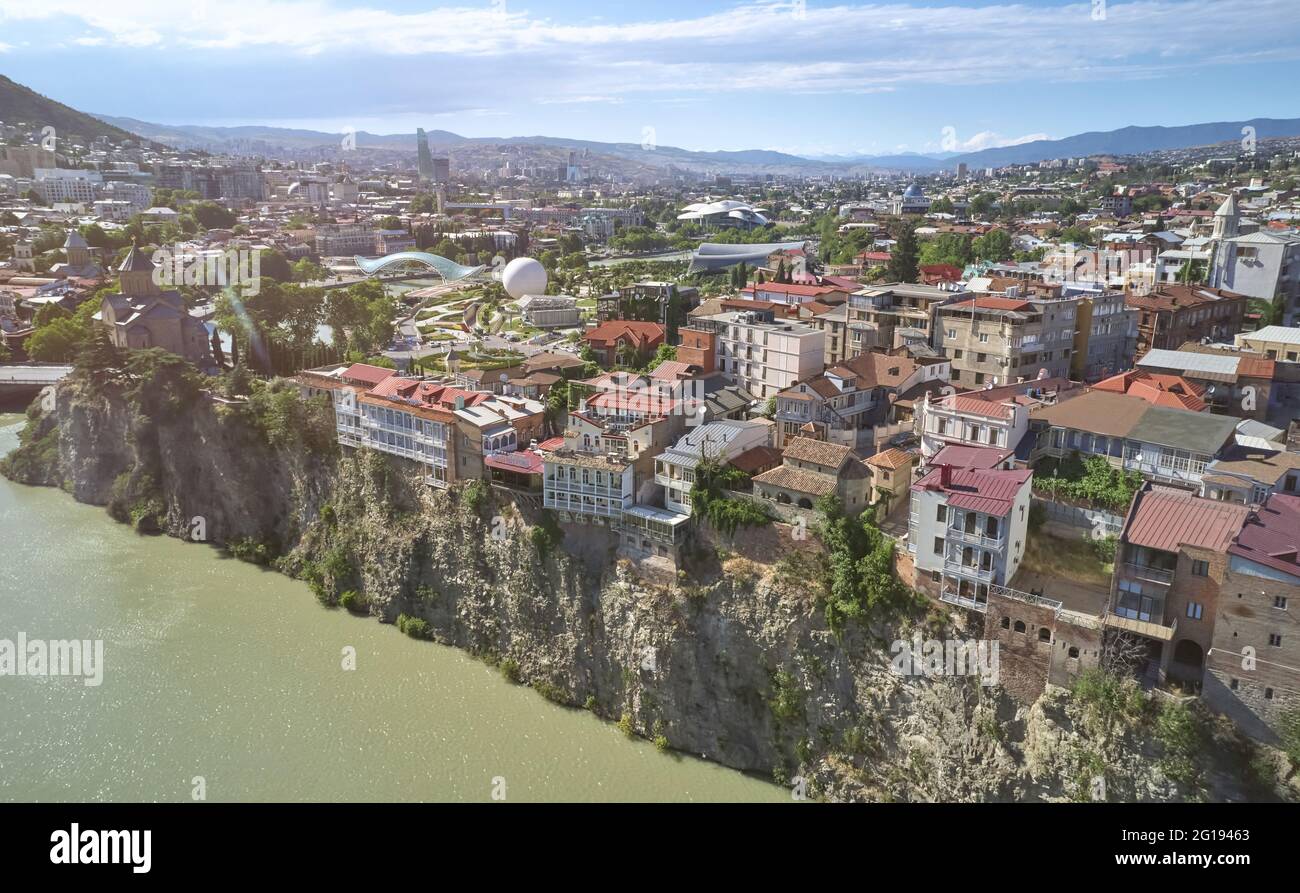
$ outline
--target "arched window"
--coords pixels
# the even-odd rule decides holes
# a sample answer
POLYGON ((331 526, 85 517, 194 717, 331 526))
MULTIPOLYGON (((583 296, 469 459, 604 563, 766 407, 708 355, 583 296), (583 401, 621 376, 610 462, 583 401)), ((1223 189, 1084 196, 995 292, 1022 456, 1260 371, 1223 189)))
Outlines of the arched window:
POLYGON ((1051 634, 1049 628, 1043 627, 1038 630, 1038 639, 1042 642, 1051 642, 1051 634))
POLYGON ((1070 659, 1078 659, 1079 655, 1079 649, 1076 647, 1070 647, 1067 653, 1070 659))
POLYGON ((1004 615, 1001 619, 1001 629, 1010 629, 1010 618, 1004 615))
POLYGON ((1014 625, 1014 631, 1017 633, 1022 633, 1022 634, 1026 632, 1026 626, 1024 622, 1017 620, 1014 625))

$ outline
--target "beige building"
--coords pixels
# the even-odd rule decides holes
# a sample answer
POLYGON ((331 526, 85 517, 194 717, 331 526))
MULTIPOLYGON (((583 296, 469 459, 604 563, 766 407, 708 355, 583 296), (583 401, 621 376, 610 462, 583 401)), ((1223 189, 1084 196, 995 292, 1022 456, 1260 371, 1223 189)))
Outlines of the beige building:
POLYGON ((758 398, 764 401, 796 383, 818 374, 824 367, 824 332, 803 324, 775 319, 770 310, 724 312, 695 318, 693 326, 716 333, 717 368, 758 398))
POLYGON ((952 383, 970 388, 1014 383, 1018 380, 1037 378, 1044 369, 1049 377, 1068 377, 1072 365, 1078 299, 1063 299, 1052 301, 1033 301, 1017 297, 981 297, 943 306, 937 313, 938 345, 952 362, 952 383))

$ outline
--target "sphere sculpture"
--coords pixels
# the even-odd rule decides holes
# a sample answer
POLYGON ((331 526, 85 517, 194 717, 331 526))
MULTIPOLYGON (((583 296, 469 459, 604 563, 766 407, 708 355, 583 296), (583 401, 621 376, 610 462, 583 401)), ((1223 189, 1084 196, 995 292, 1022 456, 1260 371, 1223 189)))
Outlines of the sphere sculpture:
POLYGON ((528 295, 543 295, 546 290, 548 278, 545 268, 536 259, 528 257, 519 257, 507 264, 502 274, 502 284, 508 294, 516 300, 528 295))

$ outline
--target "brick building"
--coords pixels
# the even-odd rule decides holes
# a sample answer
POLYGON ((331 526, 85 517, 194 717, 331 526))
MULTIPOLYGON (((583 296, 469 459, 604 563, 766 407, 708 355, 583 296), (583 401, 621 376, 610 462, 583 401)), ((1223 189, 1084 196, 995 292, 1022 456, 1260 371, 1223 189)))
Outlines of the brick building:
POLYGON ((1279 718, 1285 711, 1300 709, 1300 549, 1300 496, 1274 494, 1255 512, 1250 514, 1237 537, 1227 549, 1225 574, 1221 587, 1218 616, 1207 661, 1203 697, 1211 707, 1230 716, 1249 734, 1274 742, 1279 718))

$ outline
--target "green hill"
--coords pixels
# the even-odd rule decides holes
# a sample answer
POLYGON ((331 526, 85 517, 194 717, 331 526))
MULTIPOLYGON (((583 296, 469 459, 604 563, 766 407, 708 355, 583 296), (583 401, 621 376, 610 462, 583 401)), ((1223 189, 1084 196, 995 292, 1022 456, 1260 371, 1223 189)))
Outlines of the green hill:
POLYGON ((26 122, 39 127, 54 126, 58 140, 75 140, 79 142, 88 142, 101 136, 105 136, 114 141, 133 140, 139 143, 150 142, 134 134, 39 94, 0 74, 0 120, 8 124, 26 122))

